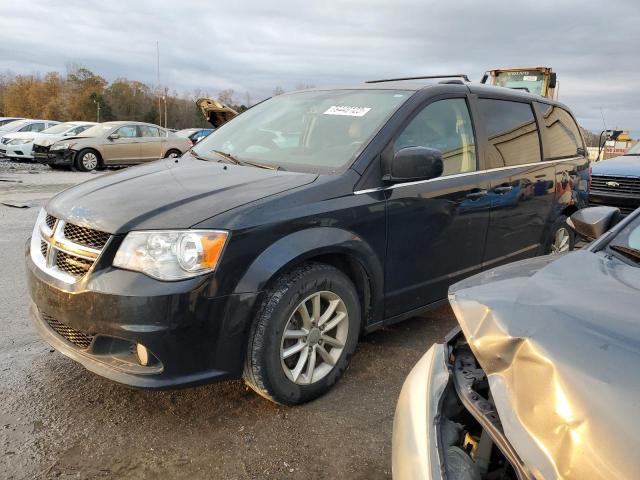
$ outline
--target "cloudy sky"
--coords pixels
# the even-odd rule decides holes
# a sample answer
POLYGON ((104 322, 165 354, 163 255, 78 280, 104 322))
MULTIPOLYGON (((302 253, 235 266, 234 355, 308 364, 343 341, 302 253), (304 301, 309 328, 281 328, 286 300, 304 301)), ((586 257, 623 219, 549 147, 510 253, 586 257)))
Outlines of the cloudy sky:
POLYGON ((295 0, 170 1, 112 0, 105 1, 75 0, 0 0, 0 71, 8 70, 17 73, 36 73, 54 70, 63 71, 68 63, 79 63, 111 80, 122 77, 156 83, 156 40, 160 43, 161 83, 182 93, 197 91, 213 94, 231 87, 240 101, 245 101, 247 91, 254 102, 269 95, 276 85, 289 90, 300 84, 327 85, 358 82, 373 78, 465 72, 476 82, 488 68, 541 65, 554 67, 561 84, 560 99, 572 107, 582 125, 597 132, 603 128, 601 109, 608 126, 630 129, 635 137, 640 135, 640 63, 637 56, 640 45, 640 0, 610 0, 603 2, 576 0, 537 0, 533 1, 465 0, 326 0, 315 2, 295 0))

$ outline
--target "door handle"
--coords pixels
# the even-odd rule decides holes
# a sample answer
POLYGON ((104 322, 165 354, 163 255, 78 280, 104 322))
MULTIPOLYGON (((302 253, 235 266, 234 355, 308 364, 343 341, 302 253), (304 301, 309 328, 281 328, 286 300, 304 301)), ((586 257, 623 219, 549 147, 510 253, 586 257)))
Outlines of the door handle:
POLYGON ((478 190, 470 193, 466 195, 466 198, 473 200, 476 200, 485 196, 488 194, 487 190, 478 190))
POLYGON ((513 188, 513 186, 502 186, 494 188, 494 192, 498 194, 504 194, 510 192, 513 188))

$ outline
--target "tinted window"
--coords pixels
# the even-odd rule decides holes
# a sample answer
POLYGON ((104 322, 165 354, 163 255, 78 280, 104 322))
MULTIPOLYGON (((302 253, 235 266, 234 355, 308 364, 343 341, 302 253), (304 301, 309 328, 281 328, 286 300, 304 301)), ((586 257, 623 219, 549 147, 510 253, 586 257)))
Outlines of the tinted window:
POLYGON ((115 133, 119 134, 121 138, 133 138, 137 137, 137 130, 135 125, 127 125, 129 126, 124 126, 118 129, 115 133))
POLYGON ((479 99, 479 107, 481 116, 488 138, 489 147, 487 156, 488 168, 494 168, 540 162, 540 147, 538 133, 534 115, 530 104, 509 101, 486 99, 479 99))
POLYGON ((543 141, 543 149, 545 159, 554 159, 575 156, 577 155, 578 148, 583 148, 583 143, 579 128, 574 120, 567 111, 559 107, 537 103, 536 107, 542 117, 543 141))
POLYGON ((142 125, 140 126, 139 126, 142 138, 143 137, 160 137, 159 129, 155 127, 145 126, 147 125, 142 125))
POLYGON ((403 148, 413 146, 420 146, 437 149, 442 152, 444 166, 443 175, 448 175, 476 170, 476 150, 474 136, 467 105, 464 98, 442 100, 429 104, 413 119, 396 140, 394 144, 394 153, 403 148))

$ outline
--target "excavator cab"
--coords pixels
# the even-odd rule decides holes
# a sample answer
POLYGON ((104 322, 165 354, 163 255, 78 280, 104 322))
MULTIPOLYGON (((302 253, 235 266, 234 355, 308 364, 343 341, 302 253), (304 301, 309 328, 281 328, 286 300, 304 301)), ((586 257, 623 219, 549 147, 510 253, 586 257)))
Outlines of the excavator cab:
POLYGON ((555 72, 549 67, 532 67, 530 68, 520 68, 498 69, 487 71, 482 78, 481 83, 526 91, 535 94, 557 101, 559 90, 559 83, 555 72))
POLYGON ((196 101, 197 106, 199 107, 207 121, 217 128, 238 115, 238 112, 225 104, 209 98, 201 98, 196 101))

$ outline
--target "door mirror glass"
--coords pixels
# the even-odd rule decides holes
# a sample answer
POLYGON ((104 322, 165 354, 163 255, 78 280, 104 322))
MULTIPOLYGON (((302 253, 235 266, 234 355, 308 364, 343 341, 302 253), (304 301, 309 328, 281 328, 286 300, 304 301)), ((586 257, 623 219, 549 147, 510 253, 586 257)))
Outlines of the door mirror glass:
POLYGON ((600 206, 581 209, 574 213, 567 221, 568 224, 575 232, 589 240, 593 240, 598 238, 620 221, 621 217, 620 211, 617 207, 600 206))
POLYGON ((391 182, 401 182, 423 180, 434 178, 441 176, 443 171, 442 151, 433 148, 423 147, 406 147, 397 151, 393 158, 390 172, 385 179, 391 182))
POLYGON ((108 138, 111 140, 116 140, 120 138, 120 134, 116 133, 113 133, 108 136, 108 138))

